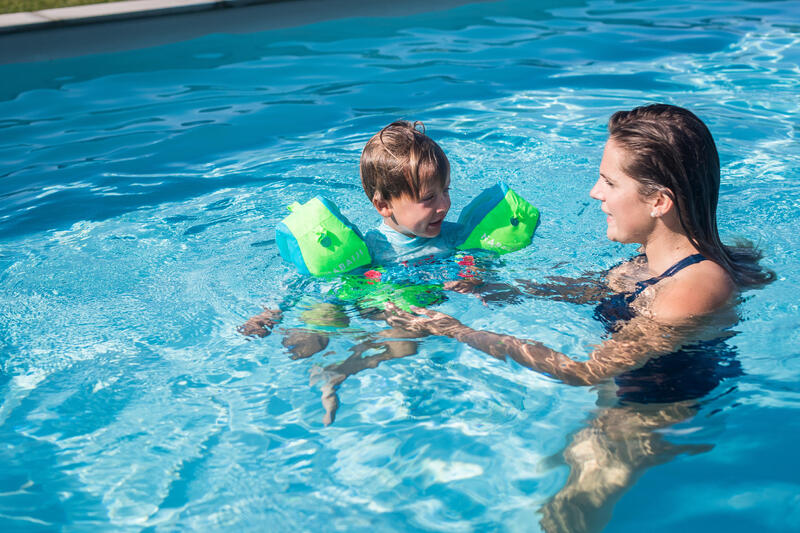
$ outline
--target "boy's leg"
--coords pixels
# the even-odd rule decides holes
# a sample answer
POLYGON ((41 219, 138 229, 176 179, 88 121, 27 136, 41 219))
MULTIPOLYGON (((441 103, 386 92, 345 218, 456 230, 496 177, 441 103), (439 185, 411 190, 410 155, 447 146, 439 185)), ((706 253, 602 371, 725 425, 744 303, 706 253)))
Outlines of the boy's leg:
MULTIPOLYGON (((291 359, 307 358, 325 349, 329 343, 329 334, 318 330, 297 328, 289 330, 281 343, 292 353, 291 359)), ((300 319, 308 325, 326 328, 345 328, 349 326, 350 319, 340 306, 329 303, 315 303, 300 314, 300 319)))
MULTIPOLYGON (((288 330, 282 341, 283 346, 287 348, 292 355, 291 359, 307 358, 326 348, 329 341, 327 335, 304 329, 294 328, 288 330)), ((236 330, 243 335, 250 336, 265 337, 271 334, 273 328, 281 318, 281 312, 277 310, 266 309, 265 311, 249 319, 236 330)))
MULTIPOLYGON (((323 373, 329 378, 322 386, 322 403, 325 410, 323 421, 326 426, 334 421, 339 405, 337 390, 345 379, 366 369, 375 368, 384 361, 406 357, 417 353, 418 342, 411 340, 384 340, 376 341, 374 337, 351 348, 353 354, 342 362, 330 365, 324 368, 323 373), (365 351, 383 349, 379 353, 362 357, 365 351)), ((420 338, 419 334, 398 328, 389 328, 376 333, 379 338, 390 339, 413 339, 420 338)))
MULTIPOLYGON (((294 328, 288 330, 282 341, 283 346, 287 348, 293 359, 307 358, 325 349, 328 345, 329 339, 327 334, 309 329, 294 328)), ((318 303, 311 306, 300 315, 301 320, 312 325, 341 328, 349 325, 349 319, 339 306, 326 303, 318 303)), ((282 315, 280 310, 266 309, 261 313, 251 318, 237 329, 245 336, 253 336, 264 337, 269 335, 274 327, 279 321, 282 315)))
POLYGON ((286 330, 286 334, 282 340, 282 344, 292 354, 290 359, 295 359, 307 358, 323 350, 328 346, 329 340, 328 335, 311 330, 296 328, 286 330))

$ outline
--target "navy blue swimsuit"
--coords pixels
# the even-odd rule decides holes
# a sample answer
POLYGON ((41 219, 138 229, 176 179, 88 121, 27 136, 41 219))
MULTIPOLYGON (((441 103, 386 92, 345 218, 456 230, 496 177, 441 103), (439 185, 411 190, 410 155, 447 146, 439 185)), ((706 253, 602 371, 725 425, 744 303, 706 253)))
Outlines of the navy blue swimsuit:
MULTIPOLYGON (((740 362, 735 358, 737 352, 720 339, 709 341, 702 341, 686 346, 675 352, 651 359, 642 367, 615 377, 615 382, 618 387, 617 394, 622 403, 664 403, 701 398, 711 391, 724 379, 743 375, 740 362)), ((634 291, 616 294, 600 302, 595 309, 595 317, 603 323, 608 331, 612 332, 619 328, 619 322, 631 320, 636 314, 630 304, 645 289, 691 265, 707 259, 700 254, 694 254, 683 259, 666 270, 663 274, 637 283, 634 291)))

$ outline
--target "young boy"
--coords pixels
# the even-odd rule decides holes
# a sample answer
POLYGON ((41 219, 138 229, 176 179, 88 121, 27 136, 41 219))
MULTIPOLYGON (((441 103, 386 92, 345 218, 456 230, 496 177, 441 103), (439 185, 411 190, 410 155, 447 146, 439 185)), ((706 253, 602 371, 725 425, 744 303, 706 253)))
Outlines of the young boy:
POLYGON ((450 253, 458 243, 458 225, 443 221, 451 205, 449 196, 450 176, 449 161, 438 144, 424 134, 424 126, 419 122, 397 121, 384 128, 370 139, 362 152, 360 168, 363 189, 383 220, 381 225, 364 236, 374 264, 383 265, 450 253))
MULTIPOLYGON (((365 239, 374 265, 385 265, 447 254, 455 250, 459 236, 458 225, 443 221, 450 207, 449 187, 450 183, 450 167, 448 159, 438 144, 424 134, 424 125, 420 122, 396 121, 382 129, 368 141, 361 155, 360 170, 363 189, 383 221, 377 228, 366 232, 365 239)), ((311 356, 327 346, 327 336, 304 331, 301 342, 294 343, 289 335, 283 342, 296 358, 311 356)), ((280 311, 267 309, 262 313, 251 318, 238 329, 245 336, 267 336, 280 319, 280 311)))
MULTIPOLYGON (((443 221, 451 205, 449 194, 450 176, 449 161, 438 144, 424 134, 424 127, 421 122, 396 121, 382 129, 369 140, 361 154, 360 169, 363 190, 383 220, 378 227, 366 233, 365 240, 375 266, 400 262, 406 263, 454 252, 459 240, 459 225, 443 221)), ((328 377, 322 387, 322 402, 326 412, 322 421, 327 425, 333 422, 338 406, 337 388, 347 377, 367 368, 373 368, 383 361, 416 354, 418 335, 396 328, 389 328, 351 348, 353 354, 344 361, 327 366, 322 372, 328 377), (364 356, 367 351, 376 353, 364 356)), ((326 333, 313 330, 293 329, 288 331, 282 342, 295 359, 308 357, 326 348, 329 340, 326 333)), ((245 323, 239 330, 244 335, 266 336, 280 319, 280 311, 266 310, 245 323)), ((332 304, 318 304, 313 310, 316 324, 325 323, 329 317, 338 317, 338 324, 349 324, 348 316, 332 304), (326 313, 320 312, 328 305, 326 313)), ((381 319, 383 311, 371 313, 370 318, 381 319)))

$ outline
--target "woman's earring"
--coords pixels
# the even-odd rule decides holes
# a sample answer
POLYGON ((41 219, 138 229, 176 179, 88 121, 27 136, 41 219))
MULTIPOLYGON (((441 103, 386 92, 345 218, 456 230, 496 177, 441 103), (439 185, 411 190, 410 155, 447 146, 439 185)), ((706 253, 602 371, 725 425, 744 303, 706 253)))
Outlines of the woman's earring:
POLYGON ((652 210, 654 211, 651 211, 650 216, 653 218, 657 217, 657 213, 656 210, 652 210))

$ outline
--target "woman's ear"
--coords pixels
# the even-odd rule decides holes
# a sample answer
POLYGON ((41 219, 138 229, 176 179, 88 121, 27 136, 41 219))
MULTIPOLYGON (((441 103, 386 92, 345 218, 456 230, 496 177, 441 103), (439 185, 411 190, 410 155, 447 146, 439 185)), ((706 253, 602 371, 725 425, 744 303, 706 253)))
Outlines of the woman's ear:
POLYGON ((382 217, 391 217, 393 213, 391 205, 389 201, 383 199, 380 195, 376 193, 371 201, 378 212, 382 217))
POLYGON ((674 206, 674 202, 671 194, 665 189, 661 189, 655 193, 652 199, 652 207, 651 216, 656 217, 662 217, 670 212, 674 206))

